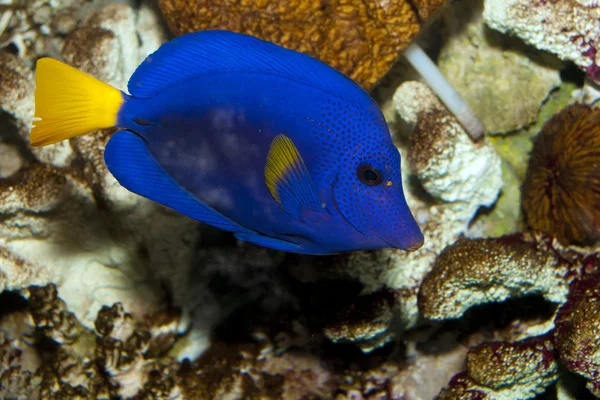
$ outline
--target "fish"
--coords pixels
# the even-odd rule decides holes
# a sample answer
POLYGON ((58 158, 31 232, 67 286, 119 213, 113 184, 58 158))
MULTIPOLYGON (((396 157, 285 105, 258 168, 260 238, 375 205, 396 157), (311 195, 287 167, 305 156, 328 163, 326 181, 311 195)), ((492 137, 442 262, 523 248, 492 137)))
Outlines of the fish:
POLYGON ((248 35, 220 30, 206 30, 183 35, 163 44, 140 64, 129 79, 126 93, 67 64, 52 58, 40 58, 36 64, 35 116, 30 138, 30 146, 43 146, 107 128, 117 128, 104 149, 104 161, 109 171, 124 188, 194 219, 233 233, 237 239, 281 251, 315 255, 322 255, 386 248, 414 251, 423 245, 424 237, 407 204, 402 187, 400 154, 393 142, 383 114, 371 96, 349 77, 312 57, 248 35))

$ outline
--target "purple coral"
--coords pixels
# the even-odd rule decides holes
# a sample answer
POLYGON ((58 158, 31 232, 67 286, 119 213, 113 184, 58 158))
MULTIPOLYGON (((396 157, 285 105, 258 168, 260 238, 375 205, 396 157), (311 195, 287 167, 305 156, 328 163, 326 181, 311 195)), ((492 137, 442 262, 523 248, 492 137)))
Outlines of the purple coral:
POLYGON ((556 327, 554 334, 555 343, 561 360, 568 369, 582 376, 588 380, 587 388, 596 396, 600 398, 600 337, 597 332, 600 324, 600 264, 597 258, 593 257, 586 261, 586 267, 593 270, 593 274, 585 275, 572 283, 567 301, 560 309, 555 319, 556 327))

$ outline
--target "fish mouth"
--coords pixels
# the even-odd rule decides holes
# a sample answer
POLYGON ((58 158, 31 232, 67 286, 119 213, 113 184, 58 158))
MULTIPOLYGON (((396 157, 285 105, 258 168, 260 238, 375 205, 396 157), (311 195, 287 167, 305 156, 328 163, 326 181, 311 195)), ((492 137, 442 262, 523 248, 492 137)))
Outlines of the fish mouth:
POLYGON ((418 241, 417 241, 407 246, 395 244, 385 239, 381 236, 378 234, 374 232, 368 232, 372 235, 376 237, 387 245, 390 247, 388 248, 393 248, 400 249, 407 252, 411 252, 415 251, 419 249, 423 246, 424 242, 424 238, 422 234, 420 238, 418 241))
POLYGON ((425 236, 421 235, 420 240, 411 245, 410 245, 407 247, 406 247, 405 251, 410 252, 416 251, 417 250, 421 248, 424 244, 424 237, 425 236))

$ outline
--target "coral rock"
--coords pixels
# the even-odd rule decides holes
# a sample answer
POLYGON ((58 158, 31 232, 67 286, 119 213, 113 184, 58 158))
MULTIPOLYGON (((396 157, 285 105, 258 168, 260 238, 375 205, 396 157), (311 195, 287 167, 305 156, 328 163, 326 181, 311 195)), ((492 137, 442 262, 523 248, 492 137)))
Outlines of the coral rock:
POLYGON ((444 0, 432 0, 381 2, 375 1, 347 0, 336 2, 295 0, 259 1, 231 0, 218 3, 205 0, 160 0, 159 5, 172 31, 178 35, 199 30, 214 29, 224 29, 252 35, 313 56, 346 74, 367 89, 372 87, 389 69, 396 60, 403 49, 407 47, 419 31, 423 22, 442 4, 444 0))
POLYGON ((549 234, 556 238, 564 245, 575 243, 582 244, 592 244, 600 239, 600 153, 600 109, 584 105, 574 105, 566 108, 546 123, 535 141, 523 189, 522 202, 527 221, 532 228, 549 234))
MULTIPOLYGON (((394 95, 395 103, 399 113, 410 123, 415 123, 415 128, 410 137, 409 160, 412 169, 417 175, 421 183, 429 194, 446 202, 460 202, 477 208, 483 205, 489 206, 495 202, 502 184, 500 157, 489 143, 475 144, 425 85, 415 82, 407 82, 400 86, 394 95)), ((470 209, 467 213, 471 214, 475 211, 470 209)))
POLYGON ((552 341, 545 337, 527 339, 517 343, 499 342, 490 342, 484 343, 470 350, 467 356, 467 371, 457 375, 450 381, 449 386, 440 393, 436 399, 440 400, 463 399, 492 399, 496 400, 509 399, 530 399, 543 392, 558 379, 558 367, 553 350, 552 341))
POLYGON ((510 132, 533 123, 537 118, 540 106, 547 97, 551 90, 559 86, 561 82, 559 74, 560 62, 551 63, 553 57, 536 52, 521 41, 491 30, 484 25, 481 15, 482 2, 464 1, 456 4, 443 15, 446 24, 442 35, 448 38, 438 57, 439 68, 465 100, 484 125, 488 134, 494 134, 510 132))
POLYGON ((44 331, 45 335, 51 338, 58 343, 71 343, 78 339, 82 332, 83 328, 73 313, 67 311, 66 305, 57 295, 56 285, 52 284, 44 287, 32 286, 29 287, 29 299, 32 317, 35 326, 44 331))
POLYGON ((544 340, 534 338, 515 343, 497 342, 487 342, 470 350, 467 356, 467 373, 477 383, 497 390, 516 383, 520 385, 529 384, 537 388, 547 386, 556 379, 558 372, 558 366, 555 360, 554 350, 552 342, 548 339, 544 340), (535 381, 539 379, 545 380, 544 384, 535 381))
POLYGON ((120 300, 138 313, 147 312, 157 305, 162 290, 148 282, 147 272, 129 258, 128 252, 134 253, 135 249, 128 249, 109 234, 100 216, 90 188, 74 170, 61 170, 46 164, 33 164, 7 179, 0 181, 0 209, 3 219, 0 229, 0 273, 12 280, 5 283, 7 289, 18 290, 32 284, 41 285, 56 281, 61 296, 85 326, 90 327, 96 311, 104 304, 120 300))
POLYGON ((31 70, 23 61, 12 54, 0 50, 0 103, 2 110, 8 112, 16 119, 20 121, 24 124, 30 124, 33 118, 33 97, 34 93, 33 74, 31 70))
POLYGON ((495 239, 462 239, 444 250, 438 257, 431 271, 424 280, 419 293, 419 308, 425 317, 437 320, 460 318, 468 308, 473 306, 490 302, 499 302, 511 297, 540 294, 550 301, 559 303, 564 301, 568 292, 567 266, 561 263, 554 253, 529 235, 514 235, 495 239))
POLYGON ((263 400, 288 399, 332 399, 332 372, 323 364, 318 356, 311 352, 280 349, 275 346, 271 335, 259 330, 253 333, 254 340, 250 343, 246 341, 240 343, 216 342, 194 363, 184 362, 180 368, 184 398, 198 400, 237 399, 259 399, 263 400))
MULTIPOLYGON (((600 326, 600 276, 597 272, 593 275, 588 276, 572 283, 568 301, 560 309, 555 320, 556 324, 555 340, 561 360, 570 370, 583 376, 588 380, 587 387, 596 397, 600 397, 600 338, 598 334, 598 326, 600 326)), ((600 265, 596 265, 596 270, 600 265)))
POLYGON ((56 57, 58 49, 62 47, 62 35, 70 32, 76 24, 81 14, 81 10, 90 10, 86 0, 64 0, 54 1, 50 0, 18 1, 9 0, 2 3, 2 12, 0 20, 0 43, 2 48, 12 44, 21 59, 31 66, 40 55, 56 57), (68 19, 73 22, 65 23, 68 19))
POLYGON ((115 393, 124 398, 129 398, 133 396, 151 396, 168 399, 178 399, 182 389, 179 385, 179 381, 175 379, 177 365, 176 361, 167 357, 161 358, 162 352, 172 345, 177 329, 178 314, 159 314, 149 317, 146 324, 139 323, 134 320, 131 314, 126 313, 122 305, 118 303, 110 307, 103 307, 98 314, 96 322, 96 329, 101 336, 96 351, 97 361, 108 376, 111 386, 115 388, 115 393), (170 338, 170 342, 165 345, 164 335, 170 338))
POLYGON ((388 290, 382 290, 365 296, 361 296, 355 299, 354 303, 345 307, 334 319, 335 323, 330 323, 324 330, 325 335, 334 342, 343 341, 351 341, 358 345, 365 352, 381 346, 390 340, 393 336, 387 332, 394 314, 393 306, 395 302, 394 293, 388 290))
POLYGON ((572 61, 576 64, 595 80, 600 81, 599 55, 597 47, 600 42, 600 4, 596 1, 581 1, 571 0, 549 1, 525 0, 485 0, 484 18, 487 24, 494 29, 516 35, 529 44, 539 49, 556 54, 562 59, 572 61))

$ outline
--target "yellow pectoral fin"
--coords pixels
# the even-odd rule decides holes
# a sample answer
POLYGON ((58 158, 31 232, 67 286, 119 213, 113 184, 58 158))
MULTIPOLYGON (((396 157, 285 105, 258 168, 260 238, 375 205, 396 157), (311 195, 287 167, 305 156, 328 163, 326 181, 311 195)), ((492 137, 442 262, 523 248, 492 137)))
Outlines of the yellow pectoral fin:
POLYGON ((268 189, 272 196, 282 207, 285 210, 295 217, 300 218, 303 210, 307 207, 319 207, 319 201, 309 172, 298 150, 291 139, 284 135, 278 135, 272 141, 266 162, 265 171, 265 182, 268 189))
POLYGON ((110 128, 116 125, 118 112, 124 100, 122 92, 115 88, 91 76, 57 60, 49 58, 42 58, 37 61, 36 68, 35 117, 30 139, 31 146, 41 146, 51 144, 100 129, 110 128))

